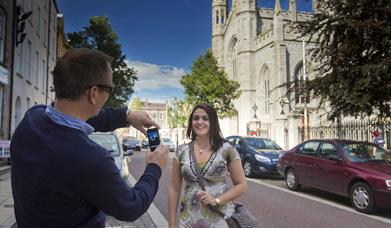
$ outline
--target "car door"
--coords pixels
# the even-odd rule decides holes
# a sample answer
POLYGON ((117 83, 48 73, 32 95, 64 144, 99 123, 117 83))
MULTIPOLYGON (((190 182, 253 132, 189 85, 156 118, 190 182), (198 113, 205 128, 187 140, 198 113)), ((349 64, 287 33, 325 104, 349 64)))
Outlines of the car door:
POLYGON ((329 142, 323 142, 320 146, 318 151, 317 158, 314 164, 315 167, 314 172, 314 180, 316 180, 316 186, 323 190, 345 195, 345 189, 346 191, 345 182, 345 167, 342 156, 339 153, 336 146, 329 142))
POLYGON ((314 182, 314 177, 313 173, 314 169, 314 159, 316 159, 316 152, 321 142, 317 141, 309 141, 304 143, 303 143, 301 147, 297 151, 296 155, 291 162, 295 170, 298 177, 299 182, 306 185, 310 185, 312 186, 314 182))

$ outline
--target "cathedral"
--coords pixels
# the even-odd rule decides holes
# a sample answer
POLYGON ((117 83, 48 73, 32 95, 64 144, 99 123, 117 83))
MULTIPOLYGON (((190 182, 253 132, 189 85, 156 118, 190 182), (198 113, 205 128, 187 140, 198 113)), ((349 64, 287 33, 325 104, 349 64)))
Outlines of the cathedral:
MULTIPOLYGON (((221 125, 224 136, 235 135, 256 135, 272 139, 285 149, 293 147, 303 139, 299 131, 309 125, 319 125, 322 120, 321 116, 316 110, 318 104, 316 100, 312 100, 309 93, 287 93, 287 87, 279 85, 298 80, 297 84, 315 76, 314 68, 316 63, 309 56, 308 49, 315 44, 308 43, 305 38, 300 38, 293 26, 295 22, 311 20, 313 12, 297 12, 296 0, 289 0, 289 10, 282 10, 280 0, 276 0, 274 9, 266 8, 257 8, 257 0, 233 0, 229 10, 227 0, 212 0, 212 51, 217 60, 219 65, 226 73, 229 78, 239 82, 242 95, 234 104, 237 111, 236 115, 228 119, 221 120, 221 125)), ((316 10, 316 1, 313 1, 313 10, 316 10)))

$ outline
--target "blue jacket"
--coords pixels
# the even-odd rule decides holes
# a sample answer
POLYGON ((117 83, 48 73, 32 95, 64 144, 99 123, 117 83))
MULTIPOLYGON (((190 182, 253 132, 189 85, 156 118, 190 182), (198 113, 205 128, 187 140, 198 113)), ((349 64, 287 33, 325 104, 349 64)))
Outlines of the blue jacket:
MULTIPOLYGON (((156 164, 149 164, 135 186, 129 187, 121 177, 120 173, 108 151, 89 139, 87 135, 79 130, 57 124, 48 117, 45 112, 46 106, 35 106, 26 112, 25 116, 15 131, 11 141, 11 180, 16 220, 19 227, 105 227, 105 213, 111 215, 120 220, 134 221, 147 211, 157 192, 161 170, 156 164)), ((126 126, 126 109, 112 109, 108 108, 101 111, 99 115, 88 121, 97 131, 111 131, 117 128, 126 126)))

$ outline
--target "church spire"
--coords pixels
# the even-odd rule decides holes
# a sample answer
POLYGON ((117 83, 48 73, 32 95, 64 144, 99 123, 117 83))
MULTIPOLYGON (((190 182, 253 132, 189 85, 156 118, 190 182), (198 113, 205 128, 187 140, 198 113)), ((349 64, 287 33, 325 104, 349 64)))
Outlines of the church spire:
POLYGON ((282 10, 281 7, 280 0, 275 0, 275 6, 274 11, 275 15, 279 15, 280 14, 282 10))

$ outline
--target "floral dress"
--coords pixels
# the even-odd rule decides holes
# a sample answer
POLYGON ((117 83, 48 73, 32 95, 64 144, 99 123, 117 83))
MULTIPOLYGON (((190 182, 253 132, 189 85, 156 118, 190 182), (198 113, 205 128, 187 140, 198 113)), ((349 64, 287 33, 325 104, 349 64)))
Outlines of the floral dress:
MULTIPOLYGON (((219 215, 214 212, 209 210, 207 206, 203 206, 196 193, 203 190, 197 182, 197 176, 193 159, 189 152, 189 144, 183 144, 176 150, 174 159, 177 159, 180 164, 180 168, 185 184, 183 193, 180 202, 180 227, 198 228, 221 227, 228 227, 225 221, 219 215)), ((200 174, 203 179, 206 191, 217 197, 227 191, 229 190, 226 182, 226 178, 228 175, 228 171, 227 167, 230 161, 240 159, 238 152, 226 141, 219 150, 213 152, 207 162, 199 164, 200 174)), ((231 216, 234 212, 234 206, 232 202, 219 206, 219 209, 224 212, 227 216, 231 216)))

